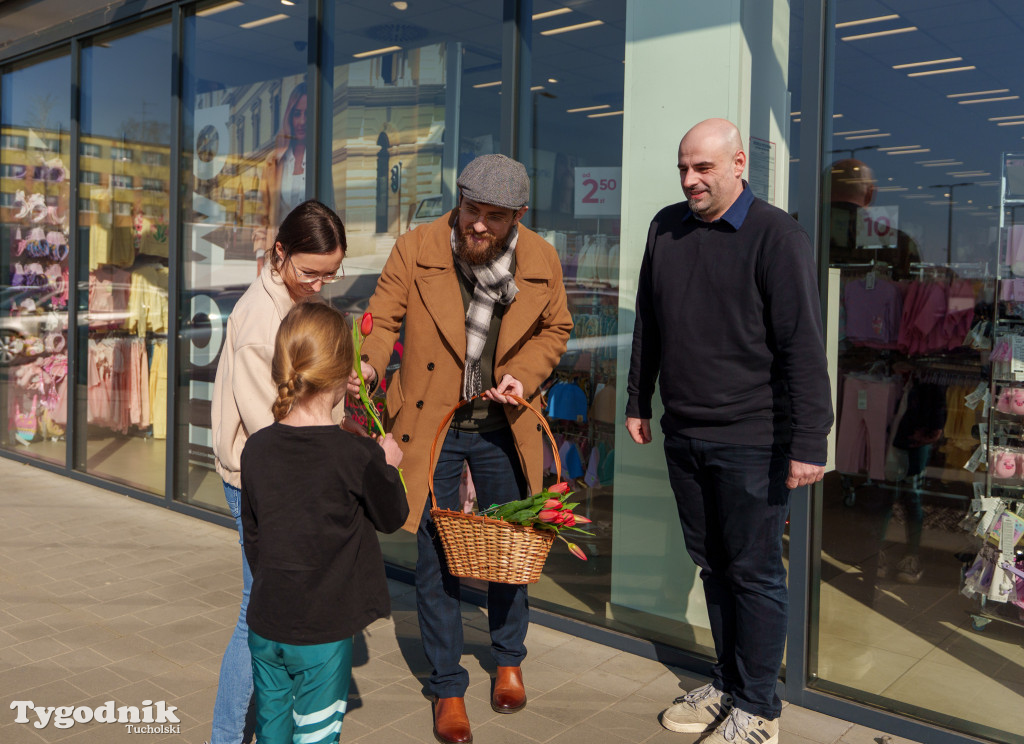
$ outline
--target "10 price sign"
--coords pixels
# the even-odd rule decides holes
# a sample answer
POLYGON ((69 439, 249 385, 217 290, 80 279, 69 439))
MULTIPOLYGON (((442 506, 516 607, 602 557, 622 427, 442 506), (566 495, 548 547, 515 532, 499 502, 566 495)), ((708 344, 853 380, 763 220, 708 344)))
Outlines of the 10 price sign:
POLYGON ((621 167, 577 167, 575 171, 574 206, 574 217, 593 217, 616 216, 620 215, 621 199, 620 195, 621 167))

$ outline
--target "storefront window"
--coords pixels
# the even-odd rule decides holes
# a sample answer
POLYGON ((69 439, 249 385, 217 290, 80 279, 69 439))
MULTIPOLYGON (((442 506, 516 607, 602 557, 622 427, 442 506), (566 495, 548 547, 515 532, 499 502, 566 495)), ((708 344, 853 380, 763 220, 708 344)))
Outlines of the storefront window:
MULTIPOLYGON (((455 182, 459 169, 479 154, 501 152, 500 130, 502 62, 501 53, 502 26, 497 4, 461 5, 447 0, 430 0, 416 4, 416 12, 385 3, 371 10, 362 3, 340 2, 334 7, 332 85, 326 87, 325 102, 332 124, 331 179, 333 204, 344 222, 349 245, 345 263, 346 279, 325 291, 339 308, 350 313, 361 313, 375 288, 381 270, 399 234, 442 217, 454 204, 455 182)), ((405 533, 382 538, 388 561, 411 567, 415 561, 414 541, 405 533)), ((348 414, 357 420, 366 420, 359 407, 351 407, 348 414)), ((401 360, 396 350, 394 366, 401 360)))
MULTIPOLYGON (((559 12, 559 4, 538 1, 532 6, 527 69, 529 89, 522 102, 521 141, 529 145, 523 154, 532 178, 531 206, 523 221, 557 249, 563 268, 563 276, 574 327, 567 350, 545 388, 546 414, 555 436, 563 477, 572 483, 577 511, 592 519, 592 535, 575 534, 571 537, 588 555, 585 563, 558 547, 552 550, 540 582, 530 591, 534 605, 581 617, 610 617, 613 562, 612 535, 616 424, 623 425, 616 406, 617 356, 628 351, 629 343, 619 330, 619 255, 622 173, 623 99, 626 3, 622 0, 591 0, 571 5, 571 12, 559 12)), ((555 482, 555 459, 547 456, 547 482, 555 482)), ((632 324, 622 332, 632 334, 632 324)))
POLYGON ((210 408, 216 367, 224 340, 227 319, 234 305, 260 271, 266 247, 271 246, 281 219, 307 194, 306 171, 315 154, 306 150, 307 128, 306 115, 307 8, 304 3, 284 5, 277 0, 258 0, 246 3, 220 2, 201 6, 184 21, 185 68, 182 133, 182 206, 183 264, 181 294, 181 328, 176 400, 179 424, 177 461, 179 489, 174 498, 222 513, 227 511, 220 478, 214 470, 210 408), (267 117, 261 126, 253 126, 253 119, 267 117))
POLYGON ((81 142, 90 177, 80 182, 78 226, 85 254, 80 262, 79 325, 77 360, 80 371, 76 403, 80 416, 76 434, 75 468, 160 495, 164 492, 166 448, 168 295, 168 245, 169 195, 166 189, 143 189, 143 179, 168 183, 168 166, 149 165, 138 156, 143 152, 169 154, 170 140, 171 31, 168 23, 160 22, 129 34, 98 37, 82 47, 81 142))
POLYGON ((69 269, 78 243, 69 232, 70 162, 70 58, 65 54, 44 61, 2 72, 0 83, 0 257, 0 399, 5 416, 0 432, 0 447, 55 464, 66 463, 65 429, 68 417, 67 342, 69 269))
POLYGON ((830 42, 833 75, 825 141, 822 245, 839 291, 830 315, 838 321, 839 380, 836 472, 826 477, 821 506, 820 590, 811 659, 815 687, 1000 741, 1020 741, 1019 711, 1024 709, 1024 581, 1021 577, 1023 419, 1017 406, 1024 294, 1017 294, 1024 274, 1022 190, 1024 109, 1015 72, 1021 14, 993 4, 928 2, 884 14, 875 2, 844 0, 834 4, 830 42))

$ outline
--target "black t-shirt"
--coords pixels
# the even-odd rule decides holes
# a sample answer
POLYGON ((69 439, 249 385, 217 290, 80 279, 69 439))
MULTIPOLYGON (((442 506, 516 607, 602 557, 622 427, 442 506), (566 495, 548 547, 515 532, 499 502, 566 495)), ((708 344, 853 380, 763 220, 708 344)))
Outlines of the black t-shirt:
POLYGON ((241 510, 245 554, 254 577, 246 621, 255 633, 275 642, 302 645, 334 642, 346 639, 391 611, 382 555, 375 529, 389 534, 400 528, 408 516, 408 503, 396 469, 386 464, 383 451, 374 440, 343 431, 337 426, 292 427, 278 422, 249 436, 241 456, 241 510))

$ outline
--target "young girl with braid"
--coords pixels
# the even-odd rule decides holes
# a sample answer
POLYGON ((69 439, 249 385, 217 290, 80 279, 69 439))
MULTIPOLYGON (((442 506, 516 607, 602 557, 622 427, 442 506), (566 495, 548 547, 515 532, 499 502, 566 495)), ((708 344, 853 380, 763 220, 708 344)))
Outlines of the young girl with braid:
POLYGON ((271 373, 279 395, 273 405, 274 423, 250 435, 241 454, 241 510, 245 554, 254 577, 247 613, 256 705, 256 737, 260 744, 325 744, 339 741, 351 674, 353 635, 391 611, 382 555, 375 530, 394 533, 408 517, 408 506, 397 468, 403 455, 390 434, 379 440, 346 432, 332 420, 332 410, 346 393, 346 383, 353 364, 351 332, 340 312, 325 303, 301 303, 289 310, 277 333, 271 373))

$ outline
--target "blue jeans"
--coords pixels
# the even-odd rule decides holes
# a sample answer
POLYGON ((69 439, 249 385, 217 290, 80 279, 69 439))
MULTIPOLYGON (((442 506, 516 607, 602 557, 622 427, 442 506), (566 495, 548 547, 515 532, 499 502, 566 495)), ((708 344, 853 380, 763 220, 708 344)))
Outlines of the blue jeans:
MULTIPOLYGON (((213 715, 212 732, 210 744, 241 744, 245 734, 246 718, 253 692, 252 662, 248 644, 248 630, 246 615, 252 583, 252 575, 243 551, 242 557, 243 587, 239 618, 222 660, 213 715)), ((241 491, 225 481, 224 486, 226 500, 232 515, 235 519, 239 535, 239 543, 242 544, 242 526, 240 512, 241 491)))
POLYGON ((789 492, 785 485, 790 461, 780 449, 769 446, 722 444, 666 433, 665 448, 670 482, 674 492, 688 554, 700 569, 717 659, 711 680, 716 687, 733 695, 737 706, 746 712, 766 718, 778 718, 782 704, 775 692, 785 646, 788 609, 788 592, 782 540, 789 508, 789 492))
MULTIPOLYGON (((449 572, 443 549, 429 514, 431 503, 428 498, 417 532, 416 597, 418 619, 426 657, 432 666, 429 685, 436 697, 464 697, 469 681, 468 673, 460 664, 464 643, 460 599, 460 580, 449 572)), ((450 429, 445 438, 434 474, 435 495, 440 509, 460 510, 459 487, 464 461, 469 463, 480 506, 485 507, 495 503, 505 503, 526 497, 527 486, 510 429, 506 427, 495 432, 477 433, 450 429)), ((492 656, 498 666, 519 666, 526 654, 525 641, 529 620, 527 586, 490 583, 488 587, 488 614, 492 656)))

